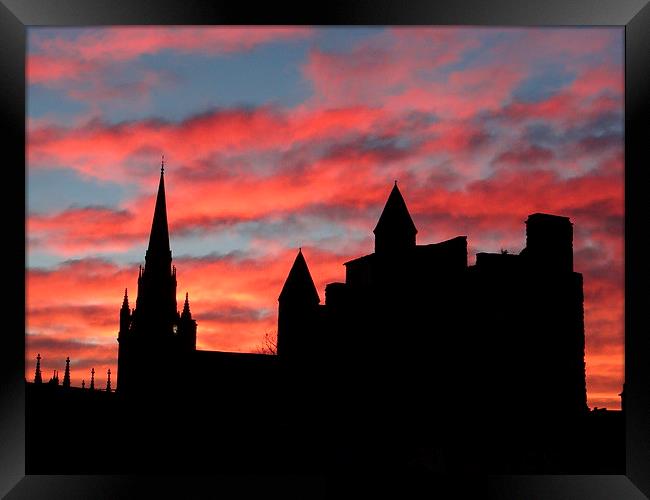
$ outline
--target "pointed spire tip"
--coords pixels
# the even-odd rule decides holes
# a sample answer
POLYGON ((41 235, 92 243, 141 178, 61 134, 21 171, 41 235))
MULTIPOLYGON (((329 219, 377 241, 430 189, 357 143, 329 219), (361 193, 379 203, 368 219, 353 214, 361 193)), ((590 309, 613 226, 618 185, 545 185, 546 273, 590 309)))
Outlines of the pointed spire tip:
POLYGON ((169 232, 167 218, 165 189, 164 182, 164 159, 161 166, 161 173, 156 198, 149 242, 145 259, 146 263, 150 264, 152 257, 154 261, 160 258, 168 259, 170 257, 169 232))

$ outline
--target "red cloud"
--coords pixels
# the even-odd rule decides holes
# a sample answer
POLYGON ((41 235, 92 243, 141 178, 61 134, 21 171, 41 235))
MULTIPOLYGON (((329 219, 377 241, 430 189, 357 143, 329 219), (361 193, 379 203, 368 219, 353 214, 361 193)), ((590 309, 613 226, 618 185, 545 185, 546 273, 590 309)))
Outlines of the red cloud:
POLYGON ((132 27, 106 28, 84 33, 72 40, 61 38, 43 40, 37 49, 53 55, 72 55, 84 60, 106 59, 123 61, 168 50, 184 53, 193 52, 208 54, 215 54, 246 50, 250 49, 261 44, 290 39, 308 37, 312 32, 311 28, 301 27, 166 27, 155 26, 144 27, 132 27))
POLYGON ((84 32, 72 39, 60 37, 38 41, 28 57, 28 83, 50 83, 60 80, 79 78, 81 73, 112 63, 132 60, 142 56, 155 54, 165 50, 183 53, 218 54, 249 50, 262 44, 285 40, 308 37, 312 33, 311 29, 304 27, 157 27, 128 27, 96 29, 90 32, 84 32))
MULTIPOLYGON (((27 227, 29 238, 29 245, 33 248, 47 248, 65 254, 92 250, 96 250, 100 245, 103 250, 119 251, 127 249, 135 242, 144 241, 147 237, 149 228, 147 222, 148 218, 137 217, 125 210, 114 210, 103 207, 86 207, 84 208, 72 208, 53 215, 34 214, 28 218, 27 227)), ((140 216, 145 215, 139 211, 140 216)))
POLYGON ((175 144, 172 162, 193 165, 217 153, 233 154, 239 152, 250 154, 257 151, 282 151, 308 141, 326 141, 346 137, 350 134, 370 133, 384 115, 378 110, 358 106, 342 109, 325 109, 312 112, 298 112, 292 115, 267 108, 249 111, 241 110, 223 110, 199 115, 177 123, 150 120, 109 125, 94 121, 75 128, 68 129, 47 126, 28 130, 28 164, 33 168, 48 164, 63 164, 84 174, 103 179, 124 179, 133 177, 127 166, 131 158, 139 155, 141 151, 163 151, 166 145, 175 144))
POLYGON ((347 105, 360 102, 378 105, 404 85, 412 86, 415 80, 414 76, 425 69, 430 72, 458 61, 464 52, 479 45, 479 41, 476 36, 462 30, 444 29, 411 28, 407 29, 394 28, 381 33, 344 52, 326 52, 315 49, 310 54, 309 60, 303 69, 305 76, 311 80, 315 88, 315 102, 325 102, 331 105, 347 105))
POLYGON ((34 84, 64 79, 69 78, 74 75, 79 75, 98 70, 98 64, 93 61, 81 61, 74 59, 67 58, 63 59, 51 58, 46 55, 36 54, 32 54, 27 57, 26 66, 26 74, 28 84, 34 84))

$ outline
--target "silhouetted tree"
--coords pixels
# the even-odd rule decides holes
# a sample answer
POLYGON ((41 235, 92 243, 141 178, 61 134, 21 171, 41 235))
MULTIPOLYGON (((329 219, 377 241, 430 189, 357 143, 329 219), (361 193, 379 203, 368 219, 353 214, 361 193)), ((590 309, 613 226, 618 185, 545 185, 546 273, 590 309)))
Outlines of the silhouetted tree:
POLYGON ((277 355, 277 332, 266 332, 261 345, 257 347, 255 351, 256 353, 272 355, 277 355))

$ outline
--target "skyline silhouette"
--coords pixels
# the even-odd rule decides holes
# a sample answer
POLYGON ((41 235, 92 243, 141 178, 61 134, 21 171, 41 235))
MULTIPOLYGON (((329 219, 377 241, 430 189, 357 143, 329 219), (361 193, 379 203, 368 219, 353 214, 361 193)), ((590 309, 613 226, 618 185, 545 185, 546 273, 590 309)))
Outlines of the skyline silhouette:
POLYGON ((176 302, 177 273, 170 246, 164 173, 162 166, 144 267, 139 268, 135 307, 131 308, 126 290, 119 313, 117 390, 113 392, 109 367, 105 390, 96 390, 93 367, 89 389, 71 388, 69 356, 61 385, 56 370, 48 383, 43 383, 39 352, 33 382, 27 384, 27 468, 31 473, 138 472, 250 472, 347 474, 354 471, 426 472, 436 474, 464 471, 532 473, 620 472, 624 466, 622 412, 589 411, 586 394, 582 275, 573 268, 573 225, 567 217, 541 213, 530 214, 526 221, 526 246, 519 255, 503 252, 478 254, 475 266, 467 266, 467 236, 459 236, 439 243, 417 244, 415 225, 396 181, 375 227, 375 252, 346 262, 345 282, 329 283, 322 303, 300 248, 278 297, 277 355, 196 350, 197 322, 192 316, 187 293, 181 313, 176 302), (92 465, 82 457, 90 443, 75 431, 90 413, 103 428, 105 441, 90 444, 105 455, 92 465), (61 448, 63 439, 67 444, 61 463, 53 465, 39 450, 61 448), (260 420, 270 429, 263 439, 241 433, 260 420), (231 428, 231 435, 216 433, 198 442, 200 431, 224 426, 231 428), (152 384, 146 383, 161 367, 166 377, 152 384), (50 414, 49 425, 43 426, 43 414, 50 414), (204 456, 196 453, 204 447, 212 451, 204 456), (169 458, 185 456, 182 465, 169 458))
MULTIPOLYGON (((404 269, 395 272, 378 271, 379 259, 415 259, 419 266, 435 266, 425 273, 432 282, 450 271, 445 266, 467 266, 467 236, 461 236, 433 245, 416 245, 417 230, 396 180, 375 227, 375 253, 346 262, 346 283, 334 282, 325 286, 325 297, 331 297, 330 313, 314 310, 313 317, 297 320, 307 332, 288 334, 295 320, 282 319, 282 306, 293 297, 300 297, 297 303, 313 304, 307 307, 325 308, 327 302, 320 306, 321 300, 300 247, 278 298, 280 304, 277 335, 270 339, 274 346, 273 352, 255 351, 271 355, 284 354, 285 359, 306 356, 307 352, 317 351, 322 338, 347 332, 345 341, 354 344, 360 324, 354 328, 331 319, 320 319, 325 313, 335 318, 340 315, 341 304, 351 292, 343 290, 345 283, 353 290, 370 285, 382 276, 380 290, 398 288, 404 293, 404 286, 409 286, 430 301, 438 295, 426 290, 426 281, 419 284, 402 275, 404 269), (301 337, 316 337, 318 341, 291 354, 293 344, 306 341, 301 337), (443 258, 452 260, 438 264, 426 260, 443 258), (459 253, 455 258, 449 252, 454 246, 459 253), (422 251, 412 254, 419 247, 422 251)), ((173 264, 167 213, 163 155, 148 247, 145 254, 145 266, 139 266, 135 308, 129 307, 128 288, 124 290, 117 340, 120 345, 117 366, 123 380, 133 377, 135 381, 128 384, 141 387, 152 367, 143 364, 149 359, 168 350, 173 358, 197 350, 197 323, 190 311, 189 292, 186 292, 182 312, 176 306, 176 268, 173 264), (156 344, 166 338, 172 342, 159 353, 156 344), (135 369, 129 365, 143 365, 136 376, 128 374, 135 369), (139 337, 142 346, 136 348, 128 345, 139 337)), ((466 268, 470 271, 495 279, 510 280, 517 288, 516 295, 523 293, 521 279, 513 276, 522 272, 544 273, 573 272, 573 225, 567 217, 538 213, 529 216, 525 225, 538 229, 526 231, 527 245, 518 255, 502 249, 496 253, 478 253, 475 264, 466 268)), ((580 395, 574 406, 587 410, 584 346, 585 342, 582 275, 577 273, 579 280, 577 313, 579 321, 575 330, 580 339, 574 356, 578 371, 573 370, 578 378, 580 395)), ((405 324, 401 321, 393 326, 396 332, 408 335, 427 328, 425 324, 405 324)), ((62 388, 71 388, 70 360, 67 356, 62 388)), ((42 384, 41 356, 38 352, 33 383, 42 384)), ((372 308, 381 307, 384 291, 377 295, 373 292, 371 296, 372 308)), ((534 292, 537 297, 544 293, 557 294, 567 284, 551 292, 547 284, 534 292)), ((518 314, 515 329, 526 332, 526 318, 518 314)), ((536 367, 541 371, 553 354, 552 348, 536 367)), ((58 370, 54 370, 48 385, 59 386, 58 370)), ((490 332, 495 327, 480 320, 475 325, 490 332)), ((111 368, 107 368, 106 391, 111 392, 111 368)), ((550 331, 568 319, 561 314, 558 322, 550 324, 550 331)), ((90 391, 95 389, 94 366, 91 370, 90 391)), ((391 340, 368 337, 367 342, 386 342, 391 340)), ((369 345, 356 352, 358 357, 364 350, 373 351, 369 345)), ((499 307, 495 303, 489 307, 483 306, 484 311, 499 307)), ((529 364, 533 349, 540 349, 530 344, 529 364)), ((443 331, 454 327, 444 322, 443 331)), ((343 322, 356 324, 349 316, 343 322)), ((509 353, 507 343, 500 348, 509 353)), ((381 330, 382 321, 373 328, 381 330)), ((559 384, 565 383, 567 379, 560 377, 559 384)), ((471 362, 482 364, 478 357, 471 362)), ((414 272, 420 276, 424 268, 414 272)), ((553 337, 562 342, 562 335, 553 337)), ((498 300, 513 300, 503 296, 498 300)), ((413 308, 412 299, 407 306, 413 308)))
POLYGON ((623 109, 622 32, 616 29, 318 28, 225 30, 207 27, 76 28, 29 28, 28 60, 26 378, 31 379, 36 355, 41 352, 46 379, 57 369, 62 379, 67 355, 71 360, 71 384, 78 387, 94 366, 99 382, 109 367, 116 372, 115 308, 126 288, 133 307, 137 275, 151 227, 157 177, 153 175, 161 153, 165 153, 174 262, 183 271, 176 298, 179 310, 188 291, 193 317, 200 318, 199 349, 252 352, 277 328, 276 300, 298 248, 302 247, 321 299, 327 284, 344 279, 344 262, 372 251, 374 228, 395 178, 406 199, 421 242, 434 242, 468 234, 468 263, 474 265, 477 253, 505 250, 516 255, 523 249, 525 216, 539 211, 567 216, 575 223, 575 267, 584 274, 588 405, 618 409, 623 375, 623 109))

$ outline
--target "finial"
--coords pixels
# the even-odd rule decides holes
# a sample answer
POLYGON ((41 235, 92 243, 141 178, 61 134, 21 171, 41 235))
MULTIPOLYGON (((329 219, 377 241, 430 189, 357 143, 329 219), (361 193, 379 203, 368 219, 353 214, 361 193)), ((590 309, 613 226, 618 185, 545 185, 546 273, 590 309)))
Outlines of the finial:
POLYGON ((164 154, 162 154, 161 161, 161 174, 164 174, 164 154))
POLYGON ((301 253, 301 247, 299 247, 299 253, 301 253))
POLYGON ((189 295, 186 291, 186 295, 182 313, 181 317, 184 319, 188 319, 187 318, 191 319, 191 316, 189 302, 189 295))
POLYGON ((81 384, 82 389, 85 389, 85 379, 82 379, 82 386, 81 384))
POLYGON ((394 182, 394 186, 397 186, 397 179, 395 179, 394 182))
POLYGON ((70 386, 70 360, 69 356, 67 357, 66 358, 66 365, 64 374, 63 385, 64 387, 69 388, 70 386))
POLYGON ((34 383, 41 384, 42 382, 42 377, 40 365, 41 357, 39 352, 36 359, 38 359, 37 360, 35 372, 34 383))

